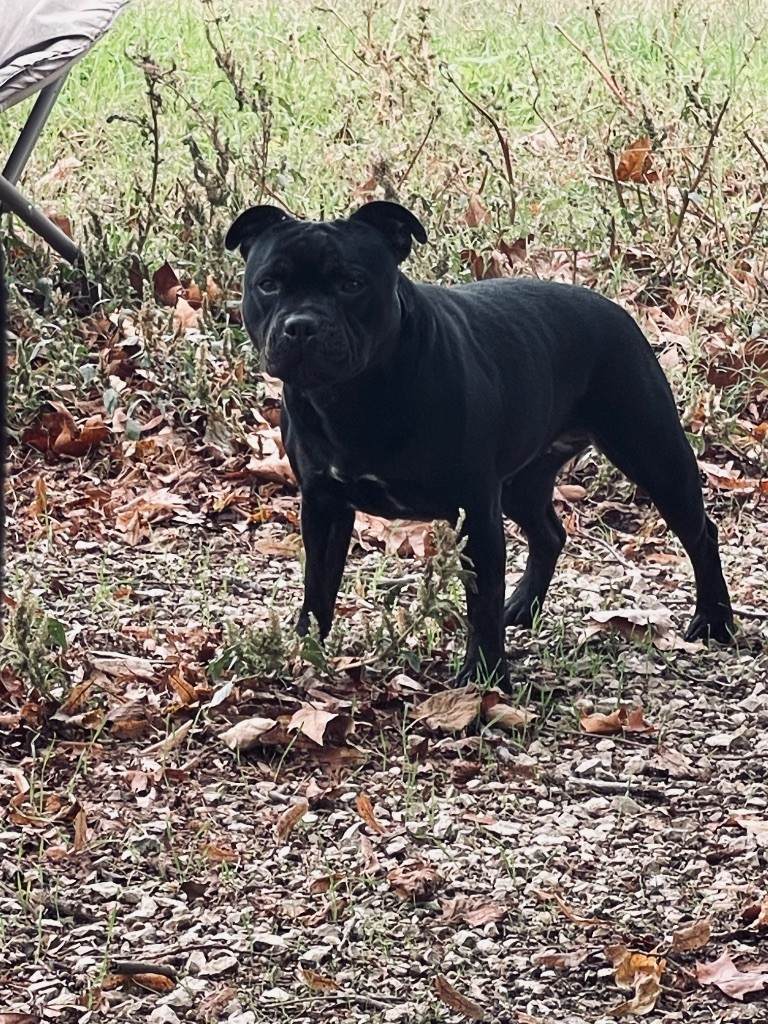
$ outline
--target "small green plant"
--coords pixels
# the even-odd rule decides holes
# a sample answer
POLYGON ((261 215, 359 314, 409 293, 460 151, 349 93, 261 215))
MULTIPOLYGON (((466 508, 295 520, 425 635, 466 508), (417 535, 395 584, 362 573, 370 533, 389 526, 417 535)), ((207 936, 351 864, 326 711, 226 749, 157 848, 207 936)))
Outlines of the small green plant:
POLYGON ((277 613, 272 609, 265 627, 252 627, 245 630, 228 621, 226 628, 226 635, 220 651, 208 666, 209 675, 216 682, 225 675, 243 678, 254 676, 273 676, 284 670, 288 660, 291 643, 286 637, 284 628, 277 613))
POLYGON ((0 660, 8 665, 43 695, 50 695, 53 690, 64 686, 68 680, 61 658, 68 648, 64 624, 54 617, 43 613, 39 603, 26 589, 21 594, 15 608, 9 613, 7 630, 0 649, 0 660))

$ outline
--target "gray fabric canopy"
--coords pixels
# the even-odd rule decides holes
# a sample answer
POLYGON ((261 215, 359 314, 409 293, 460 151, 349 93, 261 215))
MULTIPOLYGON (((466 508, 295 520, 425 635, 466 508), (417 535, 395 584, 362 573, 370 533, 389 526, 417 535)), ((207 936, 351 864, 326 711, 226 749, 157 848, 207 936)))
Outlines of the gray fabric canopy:
POLYGON ((0 111, 40 90, 61 76, 106 33, 129 0, 4 0, 0 5, 2 28, 0 35, 0 111))
POLYGON ((0 112, 36 92, 40 94, 0 177, 0 201, 3 208, 14 212, 70 262, 77 262, 81 256, 77 246, 24 198, 15 185, 34 147, 68 71, 109 29, 130 0, 0 0, 0 112))

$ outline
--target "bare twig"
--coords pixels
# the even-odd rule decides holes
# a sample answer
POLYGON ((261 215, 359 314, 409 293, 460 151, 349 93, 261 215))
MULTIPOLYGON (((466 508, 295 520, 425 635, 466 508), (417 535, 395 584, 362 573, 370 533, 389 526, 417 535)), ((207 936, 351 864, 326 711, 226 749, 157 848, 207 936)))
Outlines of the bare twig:
POLYGON ((762 149, 755 140, 751 137, 749 133, 745 131, 744 134, 745 138, 756 153, 766 169, 768 170, 768 159, 762 149))
POLYGON ((430 120, 425 133, 410 162, 397 181, 398 190, 402 187, 421 153, 430 135, 438 117, 441 111, 437 110, 432 116, 430 120))
POLYGON ((685 216, 693 195, 702 181, 707 170, 713 149, 722 121, 730 102, 730 93, 724 101, 712 126, 699 169, 690 187, 685 190, 677 218, 669 243, 670 249, 679 238, 685 216))
POLYGON ((616 99, 632 117, 636 117, 636 113, 625 94, 612 74, 601 67, 594 59, 585 48, 582 47, 556 22, 554 28, 565 38, 568 43, 582 55, 597 73, 616 99))
POLYGON ((510 196, 510 223, 514 222, 516 218, 516 204, 514 178, 509 147, 508 143, 498 123, 494 117, 467 94, 455 80, 446 66, 442 64, 441 71, 444 76, 457 90, 464 99, 483 117, 490 123, 497 137, 503 155, 506 175, 510 196))

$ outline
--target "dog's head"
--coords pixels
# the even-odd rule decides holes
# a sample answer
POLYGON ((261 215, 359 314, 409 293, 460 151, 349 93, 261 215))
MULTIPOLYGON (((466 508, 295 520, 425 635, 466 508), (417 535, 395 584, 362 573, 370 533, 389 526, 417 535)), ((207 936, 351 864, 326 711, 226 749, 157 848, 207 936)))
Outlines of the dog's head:
POLYGON ((412 239, 426 243, 426 231, 415 216, 395 202, 369 202, 347 219, 326 222, 299 221, 274 206, 256 206, 239 215, 228 231, 225 242, 227 249, 239 247, 246 262, 243 296, 243 318, 250 337, 264 351, 267 372, 304 389, 349 381, 383 358, 398 335, 401 313, 397 292, 398 266, 411 252, 412 239))

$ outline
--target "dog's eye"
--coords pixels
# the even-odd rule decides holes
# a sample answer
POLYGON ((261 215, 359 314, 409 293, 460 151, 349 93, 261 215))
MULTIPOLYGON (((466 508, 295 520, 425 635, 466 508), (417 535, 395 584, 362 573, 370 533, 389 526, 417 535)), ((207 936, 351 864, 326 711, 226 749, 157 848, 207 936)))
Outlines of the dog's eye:
POLYGON ((349 278, 344 281, 341 286, 341 290, 348 294, 358 293, 364 286, 363 281, 353 278, 349 278))
POLYGON ((266 277, 257 282, 258 288, 263 292, 267 294, 276 292, 278 288, 277 282, 274 278, 266 277))

